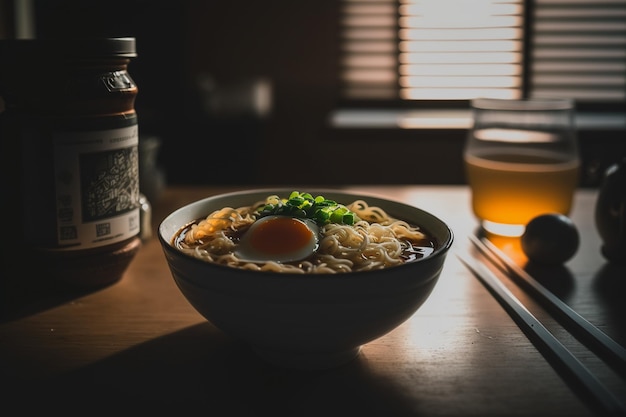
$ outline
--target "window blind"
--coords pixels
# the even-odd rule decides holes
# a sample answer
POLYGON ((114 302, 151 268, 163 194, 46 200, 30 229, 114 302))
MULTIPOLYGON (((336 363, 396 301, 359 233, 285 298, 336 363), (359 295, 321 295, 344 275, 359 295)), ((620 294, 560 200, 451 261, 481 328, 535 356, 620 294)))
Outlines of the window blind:
POLYGON ((537 0, 530 2, 512 0, 342 0, 342 60, 341 65, 342 97, 352 100, 464 100, 479 96, 505 98, 560 96, 573 98, 580 101, 622 102, 626 100, 626 0, 600 0, 592 2, 580 0, 537 0))
POLYGON ((603 101, 626 101, 626 0, 598 0, 594 1, 572 0, 538 0, 535 5, 530 60, 530 71, 531 75, 530 96, 538 97, 547 96, 557 96, 592 102, 603 101))
POLYGON ((395 99, 397 95, 398 69, 397 5, 395 0, 343 0, 342 19, 342 66, 343 96, 356 99, 395 99))

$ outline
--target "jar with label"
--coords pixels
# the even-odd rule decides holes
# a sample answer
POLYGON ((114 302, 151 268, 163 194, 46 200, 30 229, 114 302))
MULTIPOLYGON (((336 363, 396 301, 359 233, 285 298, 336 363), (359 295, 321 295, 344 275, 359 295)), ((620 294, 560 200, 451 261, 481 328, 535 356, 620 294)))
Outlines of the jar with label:
POLYGON ((109 285, 120 279, 141 246, 140 231, 138 123, 134 106, 138 88, 128 72, 129 61, 136 56, 135 38, 106 38, 102 39, 41 39, 0 41, 0 140, 2 148, 2 181, 10 235, 9 255, 18 254, 44 279, 48 277, 75 285, 93 287, 109 285))

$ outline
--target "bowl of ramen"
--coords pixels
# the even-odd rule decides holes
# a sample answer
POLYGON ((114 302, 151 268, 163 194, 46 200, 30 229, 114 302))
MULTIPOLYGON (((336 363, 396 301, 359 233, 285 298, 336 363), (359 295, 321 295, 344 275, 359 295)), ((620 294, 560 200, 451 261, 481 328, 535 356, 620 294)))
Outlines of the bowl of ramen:
POLYGON ((453 240, 452 230, 433 214, 401 202, 331 189, 296 191, 288 189, 258 189, 210 196, 177 209, 161 221, 158 230, 158 237, 174 281, 188 302, 205 318, 224 333, 247 345, 265 361, 288 368, 323 369, 339 366, 357 357, 362 346, 386 334, 410 318, 428 298, 437 283, 453 240))

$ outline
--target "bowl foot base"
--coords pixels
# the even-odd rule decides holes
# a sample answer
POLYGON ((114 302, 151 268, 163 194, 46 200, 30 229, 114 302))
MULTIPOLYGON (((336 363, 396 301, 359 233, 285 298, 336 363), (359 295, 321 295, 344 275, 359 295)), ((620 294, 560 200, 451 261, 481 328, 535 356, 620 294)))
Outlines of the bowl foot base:
POLYGON ((361 346, 343 351, 327 352, 295 352, 276 350, 269 348, 252 346, 253 351, 260 357, 267 362, 280 367, 293 369, 306 370, 321 370, 334 368, 350 362, 359 355, 361 346))

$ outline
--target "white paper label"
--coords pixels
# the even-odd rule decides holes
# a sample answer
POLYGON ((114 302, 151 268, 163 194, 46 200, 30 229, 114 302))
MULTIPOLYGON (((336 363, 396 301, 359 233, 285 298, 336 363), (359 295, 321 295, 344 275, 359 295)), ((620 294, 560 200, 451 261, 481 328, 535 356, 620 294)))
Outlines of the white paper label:
POLYGON ((122 241, 138 234, 140 227, 138 153, 138 126, 134 125, 129 127, 95 131, 58 133, 54 135, 54 149, 57 233, 59 248, 72 250, 93 248, 122 241))

